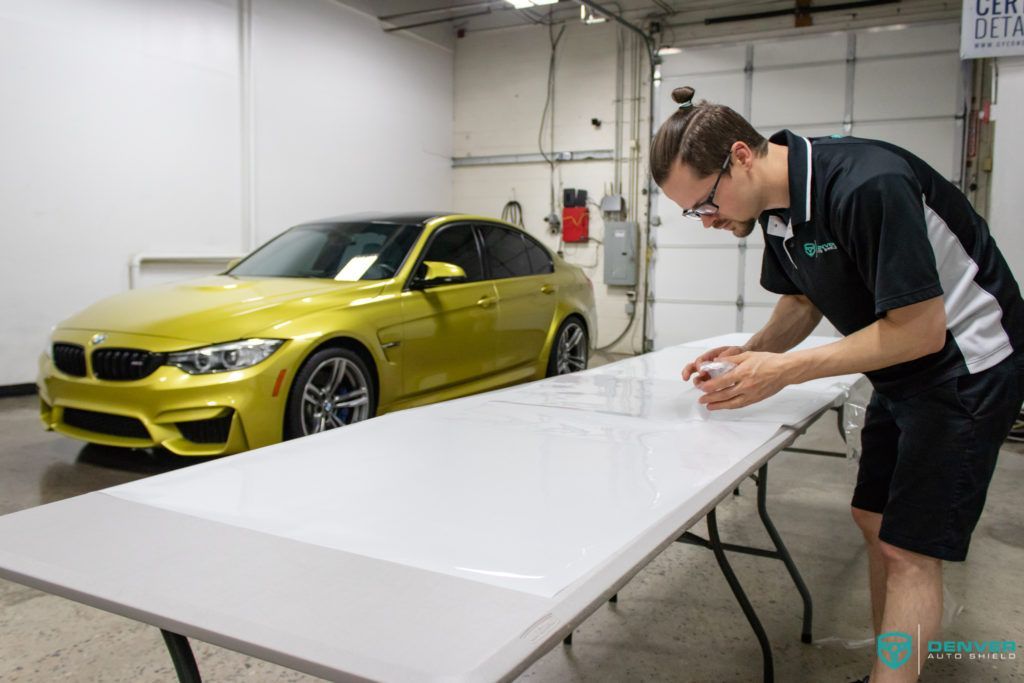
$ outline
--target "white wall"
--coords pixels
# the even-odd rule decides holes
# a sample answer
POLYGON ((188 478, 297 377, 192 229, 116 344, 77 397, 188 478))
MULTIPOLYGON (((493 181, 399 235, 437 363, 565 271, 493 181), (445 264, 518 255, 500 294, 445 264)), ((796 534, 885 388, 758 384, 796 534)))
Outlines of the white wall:
POLYGON ((993 118, 995 122, 994 151, 989 222, 992 234, 1019 283, 1024 284, 1024 193, 1021 188, 1024 175, 1024 129, 1021 125, 1021 113, 1024 109, 1024 57, 998 58, 998 100, 993 109, 993 118))
POLYGON ((414 37, 382 33, 377 19, 326 0, 299 3, 263 0, 254 5, 253 58, 256 150, 256 231, 260 243, 294 223, 356 210, 445 210, 451 206, 452 108, 452 52, 414 37))
MULTIPOLYGON (((545 102, 550 46, 548 27, 529 27, 471 32, 455 43, 455 157, 538 153, 538 134, 545 102)), ((558 47, 555 86, 554 150, 561 151, 610 150, 615 147, 617 28, 609 24, 590 26, 570 21, 558 47), (599 129, 590 124, 593 117, 603 121, 599 129)), ((515 199, 523 205, 525 229, 554 250, 558 245, 558 237, 550 233, 543 219, 550 211, 549 165, 541 163, 456 168, 454 172, 454 194, 456 209, 497 217, 507 201, 515 199)), ((642 291, 642 283, 635 288, 604 286, 602 252, 599 244, 565 244, 565 259, 582 266, 594 282, 599 325, 598 345, 609 344, 626 328, 629 318, 626 312, 627 290, 642 291)), ((559 163, 555 177, 557 214, 560 210, 562 188, 583 188, 597 202, 615 179, 614 160, 559 163)), ((638 311, 631 335, 614 348, 619 351, 641 350, 641 315, 638 311)), ((604 226, 598 209, 590 207, 590 236, 603 240, 604 226)), ((645 220, 642 196, 638 214, 642 231, 645 220)), ((640 119, 647 121, 646 86, 640 119)), ((550 151, 550 136, 546 129, 543 140, 545 151, 550 151)), ((646 155, 646 128, 638 138, 646 155)), ((642 172, 646 178, 646 161, 641 160, 642 172)), ((623 163, 623 184, 627 182, 623 163)))
POLYGON ((31 382, 50 327, 80 307, 127 288, 128 262, 138 252, 240 252, 301 220, 356 211, 446 207, 451 205, 452 53, 416 37, 383 33, 376 19, 330 0, 255 0, 252 4, 252 99, 243 99, 240 32, 241 0, 3 0, 0 11, 0 195, 0 317, 0 386, 31 382), (244 119, 254 122, 252 138, 242 137, 244 119), (252 235, 244 226, 251 205, 252 235))

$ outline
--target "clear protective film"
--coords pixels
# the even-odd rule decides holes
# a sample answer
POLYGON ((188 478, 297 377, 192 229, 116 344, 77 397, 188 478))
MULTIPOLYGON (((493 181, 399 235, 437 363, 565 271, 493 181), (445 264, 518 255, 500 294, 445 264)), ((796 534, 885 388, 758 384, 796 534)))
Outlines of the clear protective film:
MULTIPOLYGON (((720 346, 738 346, 748 339, 750 335, 740 334, 733 334, 667 348, 618 362, 608 368, 612 374, 676 381, 681 381, 681 373, 686 364, 694 361, 704 353, 720 346)), ((816 379, 789 386, 801 390, 833 395, 836 389, 851 387, 864 377, 859 374, 849 374, 816 379)), ((814 336, 806 339, 793 349, 795 351, 813 348, 838 341, 836 338, 814 336)))
POLYGON ((848 389, 843 402, 843 435, 846 446, 847 459, 854 461, 859 461, 862 451, 861 433, 866 419, 866 411, 872 395, 872 388, 869 382, 862 380, 848 389))
POLYGON ((778 426, 766 423, 687 423, 654 425, 627 416, 557 410, 538 406, 468 402, 455 411, 431 409, 409 411, 105 490, 106 495, 335 549, 549 597, 604 562, 635 537, 706 490, 723 487, 719 479, 773 435, 778 426))
POLYGON ((702 506, 744 474, 747 460, 783 426, 801 422, 843 394, 835 385, 788 387, 773 397, 746 409, 709 412, 697 402, 702 392, 680 379, 679 370, 694 357, 694 348, 675 347, 600 368, 387 415, 331 431, 104 490, 104 494, 171 511, 325 547, 547 597, 552 596, 609 560, 661 520, 700 514, 702 506))
POLYGON ((702 391, 678 378, 671 380, 660 379, 644 373, 645 367, 635 365, 625 368, 616 368, 616 374, 577 373, 527 385, 515 393, 496 396, 498 401, 641 418, 651 422, 672 424, 689 421, 726 423, 749 422, 769 423, 775 426, 795 425, 820 410, 823 397, 835 396, 836 391, 807 390, 800 387, 787 387, 777 394, 751 406, 730 410, 710 411, 698 401, 702 391), (640 376, 630 376, 630 370, 640 370, 640 376))

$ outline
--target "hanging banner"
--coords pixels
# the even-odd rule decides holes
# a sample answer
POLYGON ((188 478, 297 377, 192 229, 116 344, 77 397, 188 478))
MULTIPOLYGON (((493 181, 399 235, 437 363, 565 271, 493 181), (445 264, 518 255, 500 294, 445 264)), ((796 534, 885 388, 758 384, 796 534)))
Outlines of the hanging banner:
POLYGON ((1024 0, 964 0, 962 16, 960 56, 964 59, 1018 55, 1024 54, 1024 0))

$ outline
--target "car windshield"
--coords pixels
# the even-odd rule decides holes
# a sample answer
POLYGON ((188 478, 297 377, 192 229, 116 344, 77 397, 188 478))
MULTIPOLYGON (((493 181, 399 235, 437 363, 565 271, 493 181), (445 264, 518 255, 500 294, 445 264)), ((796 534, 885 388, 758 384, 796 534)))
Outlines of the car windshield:
POLYGON ((423 226, 378 222, 353 222, 302 225, 289 229, 254 252, 227 273, 231 275, 240 276, 321 278, 348 281, 387 279, 395 275, 421 232, 423 226))

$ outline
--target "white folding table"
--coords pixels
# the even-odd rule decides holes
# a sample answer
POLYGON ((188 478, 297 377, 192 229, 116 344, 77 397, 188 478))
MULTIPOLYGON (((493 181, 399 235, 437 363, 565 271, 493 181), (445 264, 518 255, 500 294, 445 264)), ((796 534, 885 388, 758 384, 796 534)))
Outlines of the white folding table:
MULTIPOLYGON (((592 370, 399 413, 0 517, 0 576, 161 628, 182 681, 200 680, 186 638, 196 638, 330 680, 431 681, 495 681, 513 678, 559 642, 671 543, 681 539, 711 547, 762 646, 766 681, 773 677, 769 642, 724 555, 727 549, 783 559, 804 599, 804 640, 810 640, 811 599, 765 508, 767 462, 824 412, 841 402, 858 375, 793 386, 750 408, 709 413, 696 402, 700 392, 679 379, 680 368, 703 349, 747 339, 732 335, 659 351, 592 370), (759 512, 776 549, 769 552, 720 543, 713 508, 746 478, 757 473, 759 512), (698 539, 686 530, 706 516, 710 539, 698 539)), ((808 345, 835 340, 811 338, 808 345)))

